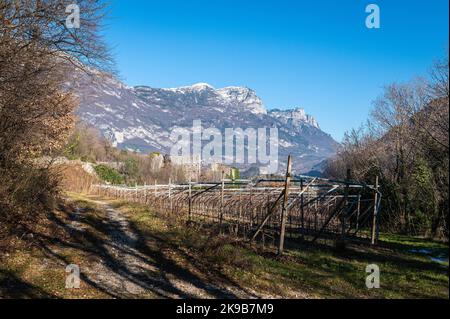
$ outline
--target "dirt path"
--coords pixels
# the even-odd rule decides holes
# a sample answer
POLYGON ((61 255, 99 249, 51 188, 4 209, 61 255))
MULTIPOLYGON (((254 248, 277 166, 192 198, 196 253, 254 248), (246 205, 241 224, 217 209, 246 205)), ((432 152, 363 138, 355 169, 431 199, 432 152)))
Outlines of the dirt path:
POLYGON ((122 297, 146 296, 146 289, 131 279, 131 274, 138 274, 144 270, 151 271, 155 271, 154 267, 151 267, 142 260, 146 260, 135 247, 137 239, 130 230, 128 223, 125 218, 121 217, 120 213, 102 202, 96 201, 94 202, 106 211, 108 219, 106 223, 108 227, 108 240, 103 243, 104 252, 102 258, 100 262, 92 264, 87 267, 84 267, 83 272, 92 282, 110 292, 122 297), (116 260, 121 262, 121 265, 117 265, 107 260, 116 260))
MULTIPOLYGON (((164 255, 172 253, 160 245, 156 239, 149 245, 143 247, 138 234, 133 230, 124 214, 113 208, 105 202, 97 200, 91 200, 101 209, 105 211, 107 218, 103 223, 105 227, 107 239, 101 242, 97 248, 101 251, 100 260, 86 265, 80 265, 82 277, 85 281, 116 298, 260 298, 272 298, 277 296, 261 295, 220 279, 210 282, 206 282, 188 270, 184 269, 164 255)), ((68 227, 76 227, 80 231, 84 231, 82 223, 76 216, 74 223, 68 227)), ((81 214, 78 210, 77 215, 81 214)))

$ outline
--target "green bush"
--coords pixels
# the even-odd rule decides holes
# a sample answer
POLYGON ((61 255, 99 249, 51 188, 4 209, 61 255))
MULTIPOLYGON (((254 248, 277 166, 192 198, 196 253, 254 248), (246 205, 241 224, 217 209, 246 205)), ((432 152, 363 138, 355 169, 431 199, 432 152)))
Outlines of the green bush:
POLYGON ((95 167, 95 171, 97 174, 99 178, 108 183, 115 184, 122 184, 124 183, 124 179, 122 175, 115 169, 105 165, 98 165, 96 166, 95 167))
POLYGON ((121 170, 121 172, 127 184, 132 185, 133 185, 140 182, 139 177, 139 165, 136 159, 131 157, 124 160, 124 164, 121 170))

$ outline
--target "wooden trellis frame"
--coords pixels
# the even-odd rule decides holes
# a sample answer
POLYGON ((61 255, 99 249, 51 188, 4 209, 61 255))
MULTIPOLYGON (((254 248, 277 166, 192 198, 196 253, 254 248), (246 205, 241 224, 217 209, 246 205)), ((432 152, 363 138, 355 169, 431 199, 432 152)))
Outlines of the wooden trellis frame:
POLYGON ((342 181, 306 176, 291 176, 291 158, 289 158, 286 178, 270 180, 264 179, 255 181, 222 179, 214 182, 159 185, 157 184, 131 187, 106 185, 93 185, 91 189, 95 193, 115 198, 120 198, 145 204, 159 211, 173 214, 189 222, 205 223, 217 225, 221 232, 227 230, 247 240, 254 241, 260 238, 263 243, 267 237, 277 239, 279 253, 283 253, 285 236, 292 240, 307 240, 313 242, 320 238, 329 238, 340 241, 366 240, 375 245, 377 241, 381 196, 378 180, 374 186, 351 181, 349 172, 346 180, 342 181))

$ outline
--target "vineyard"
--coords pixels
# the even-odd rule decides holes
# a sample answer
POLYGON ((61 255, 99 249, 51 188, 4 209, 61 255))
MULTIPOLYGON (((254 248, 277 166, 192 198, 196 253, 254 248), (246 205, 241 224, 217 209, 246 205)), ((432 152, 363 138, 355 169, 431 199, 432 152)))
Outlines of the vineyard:
POLYGON ((378 236, 378 224, 381 196, 377 185, 368 185, 351 181, 349 171, 347 180, 343 181, 307 176, 299 176, 291 177, 289 168, 285 179, 235 180, 225 179, 215 182, 192 182, 184 184, 149 185, 130 187, 125 186, 93 185, 91 189, 95 194, 141 203, 172 216, 183 219, 188 223, 200 223, 216 226, 219 232, 228 232, 249 241, 256 241, 265 244, 278 245, 279 254, 283 252, 285 238, 314 242, 319 239, 332 240, 342 244, 348 241, 365 241, 375 244, 378 236))

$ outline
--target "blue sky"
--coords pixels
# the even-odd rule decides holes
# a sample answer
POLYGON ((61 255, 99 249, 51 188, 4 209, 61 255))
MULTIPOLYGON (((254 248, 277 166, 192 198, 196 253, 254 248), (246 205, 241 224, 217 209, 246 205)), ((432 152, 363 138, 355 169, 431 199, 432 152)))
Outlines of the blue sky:
POLYGON ((122 79, 129 85, 148 85, 154 87, 174 87, 206 82, 216 87, 235 85, 252 87, 263 100, 267 108, 282 108, 303 107, 318 120, 323 130, 329 133, 339 141, 347 130, 358 126, 366 120, 373 100, 381 93, 383 85, 393 82, 401 82, 426 73, 434 59, 443 55, 448 46, 449 10, 448 0, 367 0, 316 1, 206 0, 111 0, 111 12, 105 33, 107 41, 112 47, 122 79), (381 29, 367 29, 365 7, 371 3, 379 5, 381 12, 381 29))

